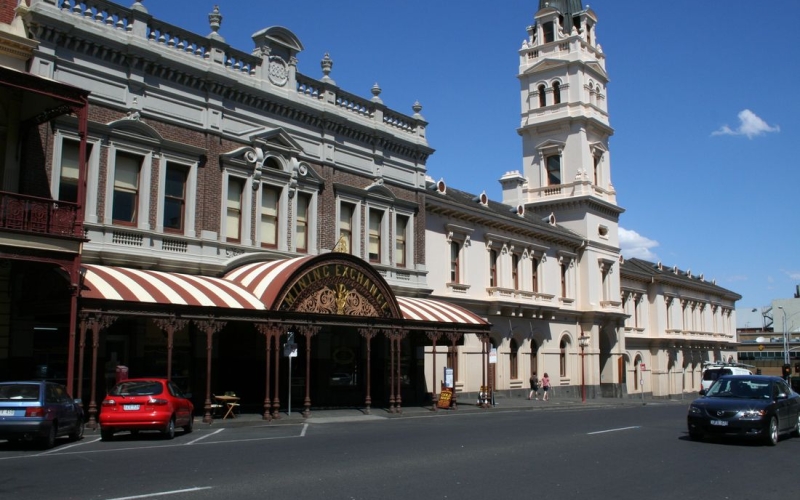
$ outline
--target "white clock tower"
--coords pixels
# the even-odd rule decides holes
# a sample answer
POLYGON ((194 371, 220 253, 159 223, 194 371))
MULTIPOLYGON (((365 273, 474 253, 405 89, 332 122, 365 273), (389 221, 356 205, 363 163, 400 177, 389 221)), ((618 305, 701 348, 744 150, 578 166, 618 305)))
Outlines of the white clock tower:
POLYGON ((519 51, 520 63, 518 76, 521 86, 521 120, 519 130, 523 145, 523 170, 507 172, 500 180, 503 191, 503 202, 515 206, 521 205, 548 220, 582 235, 586 240, 580 259, 579 303, 582 309, 613 308, 620 302, 618 221, 623 209, 616 204, 616 193, 611 181, 611 164, 608 143, 613 131, 609 124, 607 101, 608 76, 605 69, 605 55, 596 37, 597 15, 579 0, 540 0, 538 10, 519 51))

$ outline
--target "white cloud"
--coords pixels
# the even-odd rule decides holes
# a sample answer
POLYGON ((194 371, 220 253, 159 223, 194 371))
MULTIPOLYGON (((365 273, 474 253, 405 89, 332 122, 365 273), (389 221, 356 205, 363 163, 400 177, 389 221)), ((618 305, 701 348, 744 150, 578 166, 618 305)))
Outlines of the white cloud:
POLYGON ((795 280, 800 280, 800 272, 783 270, 783 271, 790 279, 795 280))
POLYGON ((738 116, 740 122, 738 128, 732 130, 728 125, 724 125, 718 130, 712 132, 712 136, 725 135, 744 135, 751 139, 755 136, 759 136, 771 132, 780 132, 780 126, 770 126, 763 120, 754 113, 748 109, 745 109, 738 114, 738 116))
POLYGON ((658 256, 650 249, 659 246, 658 242, 645 237, 632 230, 627 230, 621 227, 619 229, 619 238, 621 253, 626 258, 638 258, 654 262, 658 260, 658 256))

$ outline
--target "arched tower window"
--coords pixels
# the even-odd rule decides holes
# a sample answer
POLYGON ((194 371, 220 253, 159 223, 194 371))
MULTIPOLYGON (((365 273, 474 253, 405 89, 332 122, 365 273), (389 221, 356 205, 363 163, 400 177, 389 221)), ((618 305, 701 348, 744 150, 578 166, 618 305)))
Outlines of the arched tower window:
POLYGON ((544 85, 539 85, 538 90, 539 107, 545 107, 546 105, 546 89, 544 85))
POLYGON ((558 104, 561 103, 561 99, 560 84, 558 81, 552 83, 553 92, 554 104, 558 104))

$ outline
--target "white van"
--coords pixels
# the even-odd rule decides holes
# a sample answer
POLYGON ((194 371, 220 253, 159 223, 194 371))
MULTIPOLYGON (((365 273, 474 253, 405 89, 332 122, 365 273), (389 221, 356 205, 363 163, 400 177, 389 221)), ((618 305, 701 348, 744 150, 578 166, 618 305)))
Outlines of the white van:
POLYGON ((729 364, 709 364, 704 367, 701 383, 701 390, 707 391, 714 382, 720 377, 726 375, 752 375, 752 372, 747 365, 729 364))

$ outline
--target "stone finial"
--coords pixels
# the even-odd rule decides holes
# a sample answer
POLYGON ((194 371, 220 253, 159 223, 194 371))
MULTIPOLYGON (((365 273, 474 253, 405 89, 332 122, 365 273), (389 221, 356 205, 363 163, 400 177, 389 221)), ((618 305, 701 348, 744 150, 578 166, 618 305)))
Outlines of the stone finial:
POLYGON ((131 10, 134 10, 145 13, 148 13, 147 9, 143 5, 141 0, 136 0, 132 6, 131 5, 131 10))
POLYGON ((423 119, 419 112, 423 109, 422 105, 418 102, 420 101, 415 101, 415 102, 412 107, 412 109, 414 113, 413 117, 417 119, 423 119))
POLYGON ((332 69, 333 65, 333 60, 330 58, 329 53, 325 53, 323 58, 320 63, 322 69, 323 75, 323 81, 330 81, 329 75, 332 69))
POLYGON ((382 102, 382 101, 379 96, 381 94, 382 90, 377 82, 376 82, 371 89, 371 92, 373 95, 372 101, 375 102, 382 102))
POLYGON ((209 23, 212 33, 208 36, 213 37, 221 37, 218 32, 220 28, 222 21, 223 17, 220 12, 218 5, 215 5, 213 11, 208 14, 209 23))

